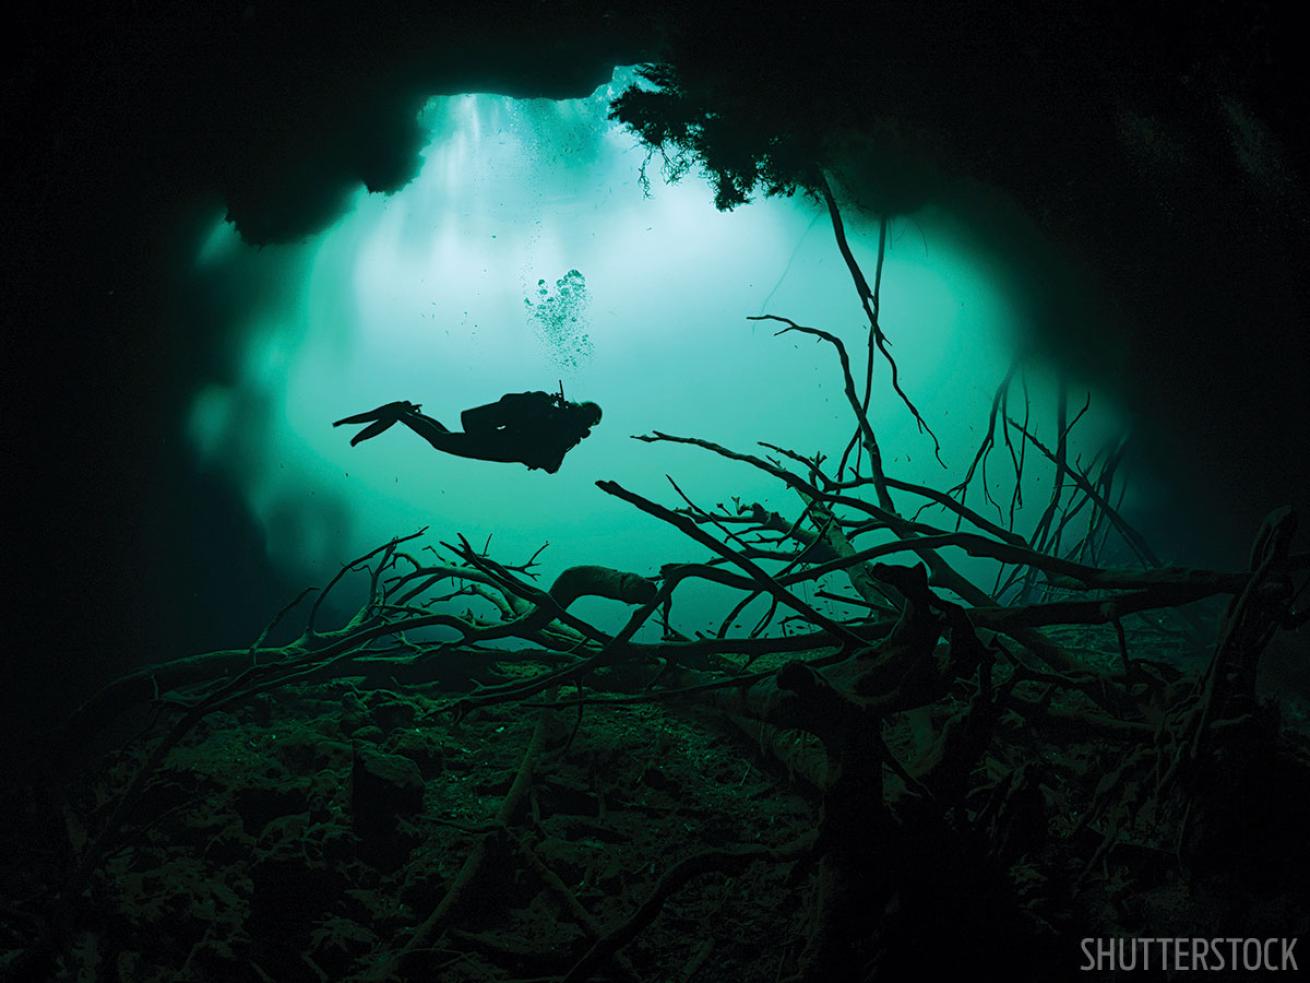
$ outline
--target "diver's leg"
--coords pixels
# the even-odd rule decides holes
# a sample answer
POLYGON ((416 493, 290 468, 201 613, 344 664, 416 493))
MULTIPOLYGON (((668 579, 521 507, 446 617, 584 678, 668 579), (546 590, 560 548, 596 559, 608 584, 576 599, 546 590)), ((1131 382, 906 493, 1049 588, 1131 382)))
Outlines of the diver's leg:
POLYGON ((409 413, 400 418, 402 422, 431 445, 434 449, 453 455, 472 459, 502 462, 518 461, 518 450, 497 431, 486 434, 473 434, 449 430, 436 421, 417 413, 409 413))
POLYGON ((445 450, 446 439, 452 432, 438 421, 420 413, 414 412, 402 415, 400 419, 404 424, 439 450, 445 450))

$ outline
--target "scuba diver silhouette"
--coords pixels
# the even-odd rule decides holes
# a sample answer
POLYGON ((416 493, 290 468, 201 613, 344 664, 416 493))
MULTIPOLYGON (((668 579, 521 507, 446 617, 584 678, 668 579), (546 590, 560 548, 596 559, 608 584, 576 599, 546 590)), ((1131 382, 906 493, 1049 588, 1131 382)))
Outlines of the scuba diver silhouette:
POLYGON ((352 438, 351 446, 377 436, 400 421, 438 450, 457 456, 487 461, 524 464, 531 470, 539 469, 551 474, 557 472, 566 453, 580 442, 601 421, 601 408, 592 402, 572 403, 565 399, 561 391, 555 394, 538 391, 506 394, 496 402, 464 410, 461 414, 462 432, 450 430, 436 420, 421 413, 421 405, 403 401, 388 403, 373 410, 334 421, 333 427, 351 424, 370 424, 352 438))

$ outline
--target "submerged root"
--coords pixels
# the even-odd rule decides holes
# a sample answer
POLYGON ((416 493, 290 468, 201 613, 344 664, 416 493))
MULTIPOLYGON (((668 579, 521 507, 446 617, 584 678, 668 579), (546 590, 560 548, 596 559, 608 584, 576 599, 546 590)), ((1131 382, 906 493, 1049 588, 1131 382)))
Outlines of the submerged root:
MULTIPOLYGON (((143 968, 150 932, 172 925, 163 950, 196 979, 252 968, 266 979, 642 979, 672 967, 740 980, 902 979, 913 972, 1005 967, 1013 979, 1051 977, 1071 936, 1118 934, 1190 870, 1198 903, 1239 890, 1249 900, 1287 889, 1309 815, 1276 801, 1277 791, 1310 779, 1310 752, 1255 695, 1260 656, 1275 633, 1305 623, 1297 603, 1310 557, 1291 552, 1294 520, 1286 509, 1270 514, 1245 572, 1165 568, 1110 501, 1118 455, 1094 475, 1067 459, 1068 414, 1050 451, 998 399, 993 413, 1020 479, 1029 444, 1051 463, 1059 483, 1030 536, 978 514, 963 501, 975 468, 948 493, 887 476, 843 343, 830 333, 773 318, 836 348, 869 474, 825 473, 823 459, 763 444, 770 457, 658 432, 638 439, 685 444, 764 472, 798 497, 794 518, 740 501, 704 510, 673 484, 683 506, 669 507, 611 481, 598 489, 680 532, 709 559, 665 565, 654 577, 601 566, 573 566, 543 590, 529 561, 505 564, 459 537, 421 558, 401 536, 347 563, 314 598, 296 639, 269 643, 311 591, 289 603, 251 645, 149 666, 111 683, 30 748, 5 800, 13 827, 46 844, 46 861, 12 871, 22 898, 0 912, 10 956, 0 971, 94 976, 110 958, 121 976, 143 968), (1195 637, 1199 619, 1185 607, 1212 597, 1230 598, 1204 670, 1141 654, 1148 637, 1195 637), (736 594, 717 634, 679 630, 678 589, 702 581, 736 594), (146 729, 65 797, 57 790, 107 725, 133 714, 146 729), (575 602, 593 595, 629 606, 617 632, 580 617, 575 602), (364 580, 363 599, 345 624, 323 629, 329 594, 364 580), (951 549, 997 564, 991 591, 969 580, 946 558, 951 549), (953 530, 899 512, 892 492, 950 512, 953 530), (1140 559, 1131 570, 1096 563, 1110 534, 1140 559), (36 801, 54 803, 64 833, 53 841, 36 801), (1071 516, 1092 515, 1083 539, 1062 544, 1071 516), (747 632, 734 630, 757 600, 765 609, 747 632), (717 734, 749 735, 739 752, 717 734)), ((1174 912, 1173 935, 1241 933, 1174 912)), ((1288 904, 1281 926, 1248 926, 1261 934, 1291 934, 1307 907, 1288 904)))

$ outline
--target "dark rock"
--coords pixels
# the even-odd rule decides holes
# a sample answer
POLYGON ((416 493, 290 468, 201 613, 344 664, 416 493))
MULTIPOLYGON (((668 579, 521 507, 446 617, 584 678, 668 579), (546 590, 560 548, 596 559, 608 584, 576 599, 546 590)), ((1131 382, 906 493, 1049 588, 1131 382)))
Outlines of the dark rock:
POLYGON ((312 861, 283 844, 271 854, 264 856, 250 866, 250 876, 252 885, 250 923, 259 926, 264 938, 276 938, 299 931, 312 922, 321 918, 348 885, 348 881, 338 869, 323 863, 312 861))
POLYGON ((387 700, 376 705, 372 711, 372 718, 375 724, 385 732, 390 732, 398 728, 412 726, 416 713, 413 704, 396 700, 387 700))
POLYGON ((661 790, 668 790, 673 789, 674 785, 661 769, 652 766, 645 769, 641 776, 641 782, 652 789, 661 790))
POLYGON ((319 835, 319 850, 324 862, 335 865, 347 864, 356 858, 357 850, 357 838, 347 829, 333 825, 324 824, 316 828, 315 832, 319 835))
POLYGON ((347 793, 345 776, 332 769, 324 769, 310 778, 308 792, 310 818, 317 822, 330 821, 344 813, 347 802, 347 793))
POLYGON ((302 774, 327 768, 344 767, 350 760, 350 745, 344 742, 329 740, 306 728, 302 731, 290 733, 274 746, 274 755, 293 773, 302 774))
POLYGON ((343 694, 340 700, 340 705, 342 710, 347 713, 362 714, 366 712, 366 705, 354 692, 348 692, 343 694))
POLYGON ((351 739, 353 734, 364 726, 371 726, 370 720, 365 713, 343 713, 338 722, 338 730, 344 738, 351 739))
POLYGON ((408 758, 385 754, 356 746, 351 775, 351 815, 354 832, 361 840, 361 853, 373 862, 385 865, 401 862, 408 850, 408 838, 399 827, 403 818, 422 811, 425 786, 418 766, 408 758))
POLYGON ((560 877, 566 884, 575 885, 580 882, 587 868, 589 857, 586 849, 558 837, 550 836, 541 840, 535 848, 540 859, 560 877))
POLYGON ((564 814, 573 815, 595 816, 599 815, 599 804, 596 797, 591 790, 581 785, 565 780, 552 778, 545 781, 538 795, 542 810, 548 815, 564 814))
POLYGON ((278 817, 306 811, 307 801, 303 789, 298 787, 290 789, 262 786, 240 789, 234 793, 234 807, 243 820, 246 831, 252 833, 262 830, 269 822, 278 817))
POLYGON ((401 901, 413 909, 420 911, 430 911, 440 902, 448 889, 447 880, 425 864, 420 863, 416 864, 411 863, 406 871, 405 878, 398 895, 401 901))
POLYGON ((393 734, 386 749, 391 753, 405 757, 415 762, 425 779, 430 779, 444 772, 446 765, 444 752, 437 739, 427 733, 405 730, 393 734))
POLYGON ((338 724, 340 731, 344 736, 349 737, 362 727, 371 723, 365 704, 351 692, 342 696, 341 703, 342 712, 338 724))
POLYGON ((297 813, 277 817, 264 826, 257 840, 260 847, 267 849, 284 841, 295 843, 303 839, 309 824, 309 817, 307 813, 297 813))
POLYGON ((381 744, 385 739, 385 735, 382 729, 371 724, 359 728, 354 733, 352 738, 356 741, 366 741, 375 744, 381 744))
POLYGON ((261 727, 266 727, 270 726, 274 717, 276 702, 271 695, 266 693, 257 695, 250 703, 248 712, 251 720, 261 727))
POLYGON ((484 775, 473 783, 474 790, 478 795, 503 797, 509 790, 515 777, 513 773, 506 771, 496 774, 484 775))
POLYGON ((244 861, 248 859, 255 845, 255 839, 244 832, 241 821, 234 821, 225 826, 210 838, 203 852, 203 857, 206 862, 217 867, 223 867, 233 863, 244 861))
POLYGON ((369 952, 378 942, 377 935, 365 925, 333 914, 314 927, 310 937, 314 963, 332 979, 344 979, 350 976, 355 960, 369 952))

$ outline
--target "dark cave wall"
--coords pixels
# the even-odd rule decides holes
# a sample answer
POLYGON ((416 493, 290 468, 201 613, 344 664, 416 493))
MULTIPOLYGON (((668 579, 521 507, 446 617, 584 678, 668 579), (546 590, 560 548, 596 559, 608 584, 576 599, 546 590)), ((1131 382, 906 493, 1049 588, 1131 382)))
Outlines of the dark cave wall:
MULTIPOLYGON (((837 5, 816 9, 734 4, 543 3, 505 0, 488 4, 105 4, 88 11, 60 3, 29 7, 10 35, 4 100, 7 302, 6 451, 20 506, 10 509, 9 564, 31 588, 11 617, 16 694, 74 695, 121 668, 203 646, 243 643, 299 585, 281 583, 266 560, 257 530, 229 490, 196 468, 179 437, 183 410, 196 385, 227 373, 223 317, 178 324, 176 286, 188 246, 218 201, 253 242, 293 241, 327 225, 353 186, 394 191, 413 173, 420 142, 412 114, 430 93, 482 88, 519 95, 564 96, 588 93, 615 65, 667 53, 693 72, 718 74, 800 112, 817 94, 834 124, 897 134, 897 167, 850 175, 852 194, 940 197, 987 230, 998 195, 1025 217, 999 246, 1033 262, 1032 303, 1046 306, 1047 343, 1113 386, 1152 423, 1143 436, 1222 520, 1205 532, 1204 560, 1236 563, 1259 515, 1279 501, 1304 501, 1310 482, 1304 436, 1304 154, 1291 72, 1293 34, 1273 9, 1244 4, 1163 5, 1125 15, 1106 5, 837 5), (1100 290, 1104 305, 1090 312, 1074 292, 1049 287, 1067 277, 1100 290)), ((1174 521, 1183 542, 1192 519, 1163 497, 1155 525, 1174 521)))
POLYGON ((11 37, 5 103, 7 221, 5 274, 7 317, 6 455, 20 506, 9 513, 9 566, 32 588, 10 615, 12 726, 24 726, 125 668, 203 648, 248 643, 276 609, 305 585, 284 583, 268 561, 261 534, 233 491, 197 465, 181 437, 188 401, 201 383, 226 379, 234 346, 223 306, 210 304, 202 321, 178 319, 181 286, 196 242, 220 203, 252 242, 295 241, 326 226, 359 182, 382 192, 402 186, 416 167, 420 135, 413 115, 428 94, 474 87, 545 96, 583 96, 608 76, 614 63, 641 58, 632 18, 614 24, 596 4, 561 7, 517 2, 466 6, 311 4, 108 4, 89 10, 57 3, 34 9, 11 37))
POLYGON ((688 90, 713 102, 762 143, 775 132, 829 150, 851 198, 873 210, 909 211, 928 201, 954 210, 981 248, 1021 272, 1013 288, 1035 327, 1033 343, 1097 386, 1111 391, 1136 414, 1142 455, 1169 478, 1139 517, 1161 539, 1162 553, 1195 562, 1234 563, 1266 510, 1281 502, 1307 503, 1304 379, 1309 366, 1303 328, 1310 302, 1301 272, 1307 251, 1306 145, 1300 116, 1305 102, 1295 32, 1273 6, 1223 4, 890 4, 799 9, 752 25, 746 5, 724 3, 674 38, 674 59, 688 90))

